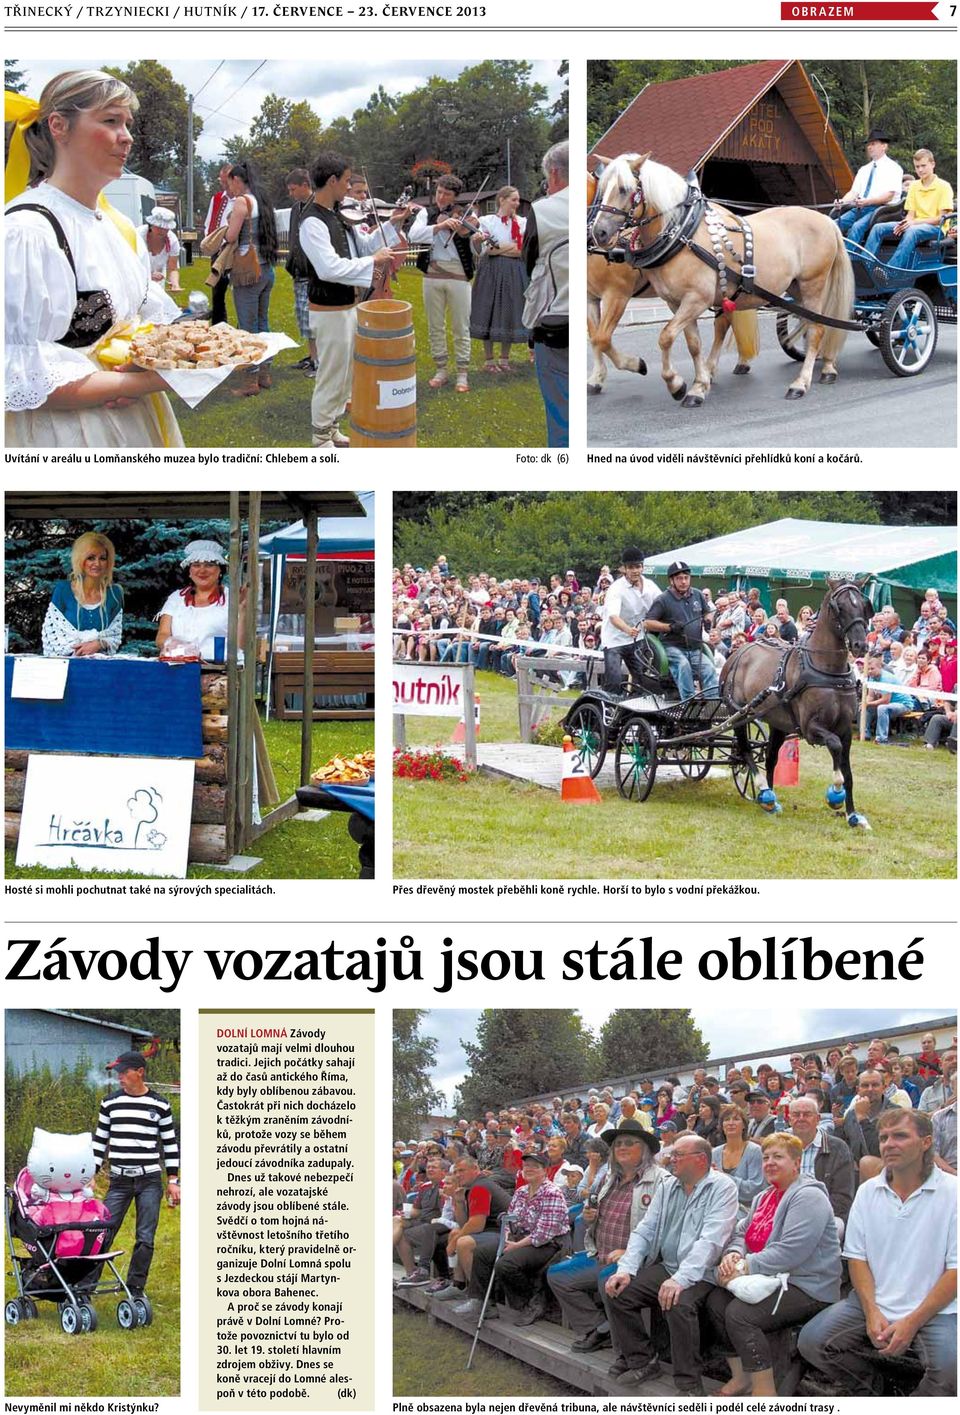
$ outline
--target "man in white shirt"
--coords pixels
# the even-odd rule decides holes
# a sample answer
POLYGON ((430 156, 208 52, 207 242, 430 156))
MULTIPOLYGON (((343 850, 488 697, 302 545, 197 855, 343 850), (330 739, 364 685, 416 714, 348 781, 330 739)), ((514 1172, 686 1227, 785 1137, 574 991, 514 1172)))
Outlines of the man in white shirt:
POLYGON ((839 216, 838 223, 849 243, 862 245, 873 217, 879 208, 900 199, 903 169, 886 154, 890 139, 883 128, 873 128, 866 142, 867 163, 859 169, 850 190, 841 198, 841 203, 850 207, 839 216))
POLYGON ((651 605, 660 594, 660 587, 643 575, 644 555, 638 548, 630 547, 623 551, 620 577, 608 589, 604 598, 600 645, 604 652, 604 686, 610 693, 622 689, 625 680, 624 665, 632 678, 638 685, 644 668, 635 641, 643 635, 643 622, 651 605))
POLYGON ((896 1107, 884 1112, 877 1121, 883 1172, 860 1186, 848 1217, 843 1254, 848 1261, 853 1292, 809 1321, 799 1335, 799 1349, 804 1359, 851 1395, 882 1395, 882 1357, 895 1358, 909 1351, 922 1365, 925 1375, 912 1394, 919 1397, 956 1396, 956 1351, 957 1234, 956 1179, 934 1166, 932 1124, 925 1113, 896 1107))
POLYGON ((350 441, 337 426, 350 397, 353 354, 357 323, 356 308, 358 293, 373 285, 375 270, 394 261, 386 247, 398 243, 396 228, 406 217, 399 209, 382 228, 368 235, 348 226, 339 215, 339 205, 347 193, 352 176, 349 160, 336 153, 324 150, 311 168, 315 202, 301 211, 299 230, 300 248, 310 265, 308 289, 310 329, 316 343, 317 365, 311 409, 314 448, 348 447, 350 441))

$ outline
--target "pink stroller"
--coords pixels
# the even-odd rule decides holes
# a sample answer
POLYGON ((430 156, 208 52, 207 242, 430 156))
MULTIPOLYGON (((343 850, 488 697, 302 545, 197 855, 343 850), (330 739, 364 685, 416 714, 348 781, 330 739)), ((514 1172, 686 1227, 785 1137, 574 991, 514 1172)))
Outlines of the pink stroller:
POLYGON ((56 1301, 63 1333, 81 1335, 97 1330, 98 1320, 92 1299, 96 1294, 123 1293, 117 1308, 117 1322, 124 1331, 152 1322, 152 1311, 146 1296, 134 1298, 113 1262, 124 1255, 122 1250, 104 1251, 113 1225, 107 1207, 97 1198, 77 1200, 51 1199, 39 1204, 30 1198, 33 1181, 30 1172, 24 1167, 12 1188, 7 1187, 6 1227, 8 1247, 19 1295, 5 1304, 5 1322, 10 1327, 38 1317, 37 1301, 56 1301), (27 1251, 25 1258, 14 1246, 18 1239, 27 1251), (104 1276, 105 1265, 110 1276, 104 1276))

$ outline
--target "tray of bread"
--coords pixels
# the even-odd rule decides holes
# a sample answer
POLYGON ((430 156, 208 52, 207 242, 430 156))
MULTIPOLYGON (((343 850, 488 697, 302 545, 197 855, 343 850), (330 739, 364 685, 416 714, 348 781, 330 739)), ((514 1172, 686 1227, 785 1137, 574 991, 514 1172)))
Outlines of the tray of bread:
POLYGON ((270 348, 266 339, 223 323, 211 326, 207 321, 184 321, 173 325, 155 325, 148 331, 136 335, 130 343, 130 360, 139 367, 161 371, 250 367, 267 357, 270 348))
POLYGON ((356 785, 372 780, 375 774, 375 752, 366 750, 348 758, 335 756, 313 773, 311 779, 312 784, 319 786, 339 784, 356 785))

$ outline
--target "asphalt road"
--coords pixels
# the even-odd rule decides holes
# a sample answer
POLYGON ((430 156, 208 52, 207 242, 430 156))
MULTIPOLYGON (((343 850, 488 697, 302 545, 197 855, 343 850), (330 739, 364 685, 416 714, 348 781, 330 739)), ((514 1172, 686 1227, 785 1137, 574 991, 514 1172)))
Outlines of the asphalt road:
MULTIPOLYGON (((839 381, 832 387, 817 384, 818 366, 809 393, 802 400, 786 401, 784 395, 800 366, 779 350, 772 314, 761 314, 761 351, 747 376, 732 376, 737 354, 732 343, 722 355, 719 372, 707 401, 700 409, 685 409, 671 399, 660 376, 659 325, 619 326, 615 342, 623 352, 643 356, 649 368, 646 377, 609 368, 603 393, 587 396, 588 447, 644 448, 765 448, 790 449, 833 448, 848 450, 890 447, 954 448, 957 441, 957 326, 940 326, 938 347, 925 372, 913 378, 898 378, 888 371, 880 354, 863 335, 850 334, 839 359, 839 381)), ((682 339, 675 347, 675 365, 689 384, 693 381, 692 362, 682 339)), ((709 348, 709 321, 701 321, 701 335, 709 348)))

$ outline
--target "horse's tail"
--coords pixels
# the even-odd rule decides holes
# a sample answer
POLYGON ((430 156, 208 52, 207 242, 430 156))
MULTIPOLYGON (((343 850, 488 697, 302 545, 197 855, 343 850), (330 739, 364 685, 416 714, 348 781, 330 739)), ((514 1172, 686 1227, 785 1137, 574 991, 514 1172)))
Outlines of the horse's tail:
POLYGON ((759 325, 756 310, 737 310, 732 313, 732 325, 740 361, 749 362, 759 355, 759 325))
MULTIPOLYGON (((831 222, 835 245, 834 259, 826 280, 823 295, 822 312, 830 317, 848 320, 852 317, 855 285, 853 268, 839 226, 831 222)), ((824 360, 835 360, 845 342, 847 331, 825 325, 825 333, 820 348, 820 353, 824 360)))

